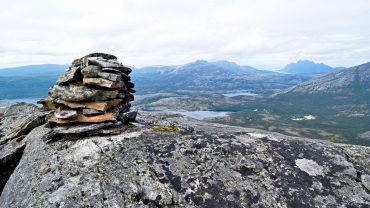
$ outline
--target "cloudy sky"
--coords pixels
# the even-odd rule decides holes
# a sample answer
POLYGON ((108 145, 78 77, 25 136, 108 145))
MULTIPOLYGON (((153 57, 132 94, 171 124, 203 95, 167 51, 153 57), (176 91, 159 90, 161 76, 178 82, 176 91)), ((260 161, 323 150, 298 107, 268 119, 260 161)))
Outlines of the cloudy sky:
POLYGON ((124 64, 138 67, 150 65, 170 65, 181 64, 200 59, 211 60, 227 60, 264 69, 278 69, 290 62, 302 59, 308 59, 336 66, 351 66, 370 61, 370 0, 364 0, 185 0, 39 0, 13 0, 2 1, 0 9, 0 67, 15 66, 30 64, 52 63, 67 64, 76 58, 91 52, 108 52, 117 55, 124 64))

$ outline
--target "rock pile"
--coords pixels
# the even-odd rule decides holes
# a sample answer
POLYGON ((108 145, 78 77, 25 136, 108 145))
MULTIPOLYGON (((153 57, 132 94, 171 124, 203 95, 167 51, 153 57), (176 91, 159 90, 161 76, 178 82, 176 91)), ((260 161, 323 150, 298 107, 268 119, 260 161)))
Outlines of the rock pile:
POLYGON ((102 53, 93 53, 78 59, 74 60, 65 75, 59 78, 56 84, 50 89, 48 98, 38 101, 43 105, 43 109, 54 111, 47 118, 48 122, 53 125, 77 124, 96 123, 102 123, 106 122, 113 123, 130 121, 135 120, 136 112, 129 112, 131 106, 130 102, 134 100, 132 93, 135 93, 134 86, 129 75, 133 71, 118 61, 116 56, 102 53))

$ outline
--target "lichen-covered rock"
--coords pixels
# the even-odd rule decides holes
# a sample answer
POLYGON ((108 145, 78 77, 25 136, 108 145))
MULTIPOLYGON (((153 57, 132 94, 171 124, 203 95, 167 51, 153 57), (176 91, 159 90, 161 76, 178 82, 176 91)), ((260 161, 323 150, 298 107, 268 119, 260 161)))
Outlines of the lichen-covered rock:
POLYGON ((115 59, 106 59, 99 57, 87 57, 88 61, 95 65, 105 68, 113 68, 118 69, 122 67, 123 67, 123 65, 115 59))
MULTIPOLYGON (((107 79, 113 81, 122 81, 122 75, 121 73, 117 74, 104 72, 102 71, 101 67, 92 65, 86 67, 81 71, 83 75, 83 77, 88 78, 95 78, 99 77, 107 79)), ((127 76, 126 74, 125 78, 127 76)))
POLYGON ((81 76, 82 78, 81 72, 81 68, 79 67, 70 67, 66 74, 62 76, 57 80, 57 84, 64 84, 73 82, 77 82, 77 81, 81 76))
POLYGON ((100 111, 106 111, 111 107, 119 105, 122 101, 121 99, 116 99, 107 101, 93 102, 73 102, 67 101, 60 99, 58 99, 54 101, 57 103, 59 103, 65 105, 71 108, 78 109, 82 109, 86 108, 89 109, 94 109, 100 111))
POLYGON ((78 116, 78 112, 75 110, 58 110, 60 111, 56 111, 54 114, 54 116, 58 119, 65 119, 74 118, 78 116))
POLYGON ((82 101, 80 102, 87 101, 98 101, 111 100, 116 98, 119 92, 115 91, 103 90, 98 89, 90 88, 84 85, 75 84, 71 84, 67 86, 55 85, 51 88, 49 92, 49 96, 54 99, 61 99, 67 101, 73 101, 77 102, 82 101))
POLYGON ((0 126, 0 144, 7 140, 11 140, 26 135, 30 131, 36 127, 41 125, 45 122, 45 118, 48 112, 39 112, 36 106, 31 104, 25 104, 19 103, 21 104, 17 104, 10 106, 4 114, 0 126))
POLYGON ((92 85, 106 88, 113 89, 118 89, 123 87, 124 85, 125 84, 121 81, 112 81, 107 79, 101 78, 84 78, 83 80, 83 84, 88 85, 92 85))
POLYGON ((0 115, 0 194, 8 179, 17 165, 21 158, 24 149, 26 145, 27 141, 26 135, 36 127, 45 123, 46 112, 38 112, 35 105, 21 103, 9 106, 1 117, 0 115))
MULTIPOLYGON (((279 134, 259 130, 206 123, 178 115, 158 113, 139 113, 137 122, 130 126, 120 126, 125 129, 121 134, 113 136, 89 136, 83 133, 72 135, 67 139, 54 140, 46 143, 42 138, 51 132, 43 126, 34 129, 27 137, 28 142, 18 166, 7 182, 0 198, 0 207, 217 207, 370 207, 370 193, 367 187, 369 173, 370 147, 336 144, 325 141, 289 137, 279 134)), ((86 126, 85 130, 93 127, 86 126)))
POLYGON ((370 175, 364 175, 366 174, 362 175, 361 176, 361 180, 365 188, 366 187, 370 192, 370 175))

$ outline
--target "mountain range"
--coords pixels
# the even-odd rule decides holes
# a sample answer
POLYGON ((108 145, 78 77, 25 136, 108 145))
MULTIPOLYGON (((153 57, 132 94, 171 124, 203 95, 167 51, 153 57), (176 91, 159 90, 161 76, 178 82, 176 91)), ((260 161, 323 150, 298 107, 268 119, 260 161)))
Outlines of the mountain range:
MULTIPOLYGON (((187 90, 223 92, 246 90, 258 93, 270 93, 289 88, 318 76, 316 72, 324 73, 325 70, 318 70, 322 64, 318 64, 308 61, 298 61, 297 63, 288 65, 290 69, 303 67, 306 73, 299 73, 303 70, 286 70, 287 67, 279 72, 273 71, 260 70, 249 66, 241 66, 235 63, 227 61, 217 61, 211 62, 200 60, 188 64, 175 66, 153 66, 140 68, 133 70, 132 77, 137 86, 137 90, 138 94, 143 94, 163 92, 174 92, 180 90, 187 90)), ((45 64, 43 65, 32 65, 19 67, 0 69, 0 99, 12 99, 34 97, 45 97, 49 88, 67 69, 67 65, 45 64)), ((332 70, 326 69, 327 72, 332 70)))
POLYGON ((195 62, 178 66, 159 66, 147 67, 135 70, 132 72, 133 81, 136 83, 138 92, 143 94, 163 92, 173 92, 179 90, 193 90, 214 91, 221 92, 237 90, 246 90, 262 93, 271 92, 278 89, 285 89, 308 80, 312 77, 305 75, 292 75, 269 71, 259 70, 249 66, 240 66, 232 62, 222 61, 213 62, 203 61, 197 61, 195 62))

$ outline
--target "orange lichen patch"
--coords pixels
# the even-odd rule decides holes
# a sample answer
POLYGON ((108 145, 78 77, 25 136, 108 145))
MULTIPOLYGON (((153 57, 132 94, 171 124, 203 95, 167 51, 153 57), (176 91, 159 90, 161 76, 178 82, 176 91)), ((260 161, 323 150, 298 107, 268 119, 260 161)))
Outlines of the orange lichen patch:
POLYGON ((59 99, 55 102, 63 104, 71 108, 76 109, 81 109, 85 108, 94 109, 99 111, 103 111, 103 112, 107 111, 110 107, 119 105, 122 101, 122 99, 116 99, 108 101, 100 102, 73 102, 67 101, 60 99, 59 99))
POLYGON ((115 114, 111 113, 106 113, 106 114, 94 116, 88 116, 80 115, 74 118, 66 119, 59 119, 52 115, 48 118, 49 122, 60 124, 77 123, 75 122, 82 123, 98 123, 110 121, 116 121, 117 119, 115 114))

